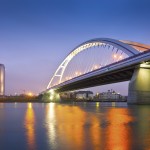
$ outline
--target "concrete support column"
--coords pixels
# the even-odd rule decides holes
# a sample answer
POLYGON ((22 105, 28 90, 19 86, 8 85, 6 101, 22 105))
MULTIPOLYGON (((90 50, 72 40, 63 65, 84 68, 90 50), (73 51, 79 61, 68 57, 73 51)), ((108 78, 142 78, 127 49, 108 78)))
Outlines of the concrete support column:
POLYGON ((60 101, 60 97, 59 93, 55 92, 52 88, 51 90, 44 93, 42 97, 42 101, 49 102, 56 102, 60 101))
POLYGON ((150 104, 150 62, 146 62, 148 63, 142 64, 135 69, 133 75, 129 84, 128 93, 128 103, 131 104, 150 104))

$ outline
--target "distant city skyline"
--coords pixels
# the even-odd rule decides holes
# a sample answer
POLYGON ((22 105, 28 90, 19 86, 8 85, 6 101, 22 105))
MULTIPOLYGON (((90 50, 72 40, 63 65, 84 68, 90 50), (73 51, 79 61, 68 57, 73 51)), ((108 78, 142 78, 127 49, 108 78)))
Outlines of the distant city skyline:
MULTIPOLYGON (((150 8, 149 10, 150 0, 115 0, 111 1, 105 0, 88 0, 84 1, 76 0, 61 0, 49 1, 45 0, 41 1, 29 0, 24 1, 16 0, 8 0, 6 1, 0 1, 0 53, 1 51, 0 59, 0 63, 5 65, 6 71, 6 94, 13 94, 17 93, 19 94, 30 91, 37 94, 38 93, 45 89, 51 77, 58 66, 68 53, 75 47, 81 43, 90 39, 103 37, 121 40, 127 40, 134 41, 146 44, 150 44, 150 29, 149 31, 150 23, 150 8)), ((109 89, 114 89, 115 91, 126 95, 127 91, 128 82, 120 84, 115 84, 108 86, 107 85, 92 89, 95 91, 106 91, 109 89)))

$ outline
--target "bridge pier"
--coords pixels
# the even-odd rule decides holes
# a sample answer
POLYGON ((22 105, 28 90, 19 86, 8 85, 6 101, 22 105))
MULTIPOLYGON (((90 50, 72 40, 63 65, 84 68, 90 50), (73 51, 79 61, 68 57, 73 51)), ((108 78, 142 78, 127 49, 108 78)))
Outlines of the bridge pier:
POLYGON ((42 97, 42 101, 47 102, 56 102, 60 101, 60 97, 59 93, 58 93, 51 89, 51 90, 48 91, 44 93, 42 97))
POLYGON ((128 93, 128 104, 150 104, 150 62, 148 62, 143 64, 142 64, 135 69, 133 75, 129 84, 128 93))

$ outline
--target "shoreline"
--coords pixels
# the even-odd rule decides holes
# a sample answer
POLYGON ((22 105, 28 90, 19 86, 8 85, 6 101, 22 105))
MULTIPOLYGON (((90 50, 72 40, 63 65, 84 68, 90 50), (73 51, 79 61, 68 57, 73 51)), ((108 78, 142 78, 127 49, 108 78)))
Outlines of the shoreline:
POLYGON ((50 102, 55 103, 69 103, 76 102, 74 103, 82 102, 86 102, 90 103, 95 102, 128 102, 126 100, 122 101, 124 100, 119 101, 113 100, 104 100, 106 101, 102 100, 68 100, 54 101, 43 101, 39 100, 35 99, 37 100, 0 100, 0 103, 52 103, 50 102))

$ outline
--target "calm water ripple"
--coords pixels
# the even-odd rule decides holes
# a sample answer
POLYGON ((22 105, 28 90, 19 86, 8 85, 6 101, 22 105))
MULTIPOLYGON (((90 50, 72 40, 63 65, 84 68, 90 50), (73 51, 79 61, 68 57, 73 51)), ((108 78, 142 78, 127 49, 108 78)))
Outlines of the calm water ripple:
POLYGON ((48 103, 47 104, 37 103, 32 104, 30 103, 0 103, 0 150, 150 150, 150 106, 129 106, 125 103, 87 103, 72 103, 68 104, 48 103))

